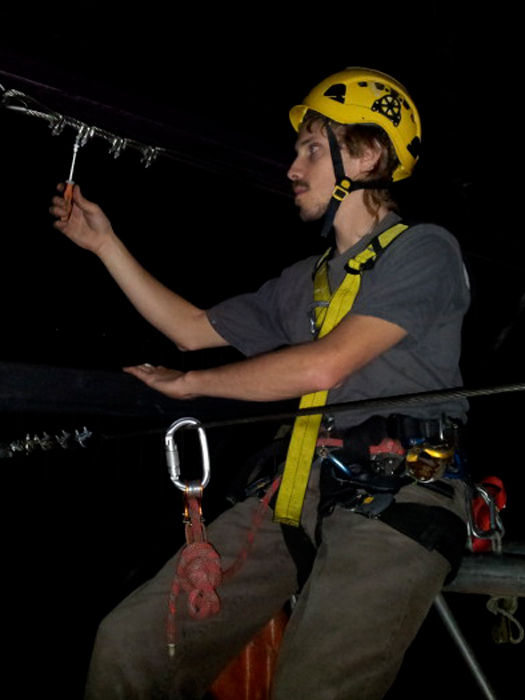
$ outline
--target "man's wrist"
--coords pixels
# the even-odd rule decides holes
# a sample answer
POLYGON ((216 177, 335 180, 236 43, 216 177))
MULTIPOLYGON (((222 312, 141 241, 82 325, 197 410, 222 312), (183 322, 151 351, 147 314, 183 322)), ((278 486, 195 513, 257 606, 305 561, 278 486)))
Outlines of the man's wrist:
POLYGON ((124 246, 111 228, 107 233, 102 234, 101 240, 97 248, 93 251, 99 258, 104 263, 110 260, 118 251, 119 245, 124 246))
POLYGON ((195 398, 203 395, 201 390, 199 388, 201 371, 188 371, 181 375, 177 380, 179 384, 179 388, 181 389, 182 398, 187 399, 195 398))

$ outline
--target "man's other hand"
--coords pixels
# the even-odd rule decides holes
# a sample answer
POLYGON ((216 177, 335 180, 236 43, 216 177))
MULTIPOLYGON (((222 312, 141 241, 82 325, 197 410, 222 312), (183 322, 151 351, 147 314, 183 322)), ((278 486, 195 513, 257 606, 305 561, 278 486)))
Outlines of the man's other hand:
POLYGON ((162 366, 153 366, 147 363, 141 365, 123 368, 123 371, 136 377, 152 388, 162 393, 171 398, 178 399, 192 399, 197 395, 188 392, 185 386, 185 373, 181 371, 166 368, 162 366))
POLYGON ((79 246, 98 255, 109 239, 115 235, 108 219, 100 207, 96 204, 87 200, 83 197, 79 185, 73 187, 72 204, 70 209, 63 195, 65 188, 63 182, 56 187, 60 195, 53 197, 52 204, 49 210, 51 214, 57 218, 53 225, 58 230, 79 246))

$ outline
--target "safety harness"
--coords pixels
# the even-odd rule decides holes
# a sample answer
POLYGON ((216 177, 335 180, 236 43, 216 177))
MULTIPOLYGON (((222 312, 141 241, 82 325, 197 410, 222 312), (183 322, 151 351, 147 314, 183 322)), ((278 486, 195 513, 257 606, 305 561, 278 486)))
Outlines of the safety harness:
MULTIPOLYGON (((335 249, 331 246, 319 260, 314 271, 314 292, 315 318, 313 322, 316 338, 321 338, 330 333, 350 311, 360 289, 362 272, 373 268, 379 258, 387 247, 402 233, 409 227, 405 224, 399 223, 374 237, 364 250, 348 260, 345 266, 346 275, 335 292, 331 293, 328 276, 328 263, 335 249)), ((303 503, 319 430, 322 420, 322 414, 296 418, 285 465, 284 473, 275 509, 275 521, 295 526, 299 525, 303 503)), ((323 407, 327 404, 328 391, 320 391, 302 396, 299 408, 323 407)))

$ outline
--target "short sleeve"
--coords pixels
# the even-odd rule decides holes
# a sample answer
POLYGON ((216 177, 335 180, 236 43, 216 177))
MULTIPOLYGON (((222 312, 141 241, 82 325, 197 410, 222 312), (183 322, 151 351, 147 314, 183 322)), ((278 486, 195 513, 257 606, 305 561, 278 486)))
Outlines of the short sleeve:
POLYGON ((377 263, 372 274, 365 272, 363 276, 362 287, 352 309, 352 313, 377 317, 392 322, 403 328, 410 335, 419 341, 426 335, 426 329, 439 323, 440 319, 464 313, 469 303, 468 283, 459 246, 452 235, 439 226, 422 224, 410 228, 389 246, 377 263))
POLYGON ((215 330, 231 345, 247 356, 251 356, 276 349, 283 346, 307 341, 311 339, 308 314, 312 299, 312 273, 316 258, 313 257, 299 262, 283 271, 280 276, 267 282, 256 292, 237 296, 220 303, 207 311, 208 317, 215 330))

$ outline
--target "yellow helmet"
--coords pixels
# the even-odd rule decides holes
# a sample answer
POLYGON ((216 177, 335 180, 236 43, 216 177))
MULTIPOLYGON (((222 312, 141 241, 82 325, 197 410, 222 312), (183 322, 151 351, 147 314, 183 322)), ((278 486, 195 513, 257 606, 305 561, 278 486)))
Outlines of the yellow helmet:
POLYGON ((348 68, 325 79, 310 92, 303 103, 292 108, 289 114, 294 130, 299 131, 304 118, 308 111, 312 110, 340 124, 372 124, 382 127, 389 137, 399 160, 399 164, 393 174, 393 181, 401 180, 411 175, 414 166, 418 158, 421 136, 421 124, 417 108, 404 87, 391 77, 378 71, 364 68, 348 68))

